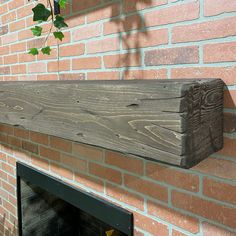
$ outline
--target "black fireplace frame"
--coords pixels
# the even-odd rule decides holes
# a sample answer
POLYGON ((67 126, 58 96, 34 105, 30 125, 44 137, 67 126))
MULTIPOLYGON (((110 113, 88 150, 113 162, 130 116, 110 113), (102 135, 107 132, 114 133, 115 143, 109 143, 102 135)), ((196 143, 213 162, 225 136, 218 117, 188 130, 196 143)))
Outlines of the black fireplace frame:
POLYGON ((21 162, 17 162, 16 166, 17 170, 17 198, 18 224, 19 236, 23 236, 22 227, 21 197, 21 191, 20 182, 21 178, 55 195, 65 201, 95 217, 110 225, 112 227, 128 235, 129 236, 133 236, 133 214, 126 210, 91 194, 76 188, 66 183, 59 179, 49 175, 43 172, 21 162))

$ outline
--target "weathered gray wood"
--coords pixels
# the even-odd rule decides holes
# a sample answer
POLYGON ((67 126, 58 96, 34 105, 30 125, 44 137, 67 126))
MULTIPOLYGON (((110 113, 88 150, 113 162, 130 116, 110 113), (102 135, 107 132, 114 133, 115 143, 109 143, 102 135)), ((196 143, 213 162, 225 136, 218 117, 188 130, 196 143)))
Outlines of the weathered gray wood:
POLYGON ((218 79, 203 80, 150 80, 116 81, 67 81, 45 82, 0 82, 0 122, 16 126, 20 126, 26 129, 44 133, 79 142, 98 146, 128 154, 132 154, 184 167, 190 167, 214 152, 222 148, 222 140, 223 126, 222 122, 223 94, 223 82, 218 79))

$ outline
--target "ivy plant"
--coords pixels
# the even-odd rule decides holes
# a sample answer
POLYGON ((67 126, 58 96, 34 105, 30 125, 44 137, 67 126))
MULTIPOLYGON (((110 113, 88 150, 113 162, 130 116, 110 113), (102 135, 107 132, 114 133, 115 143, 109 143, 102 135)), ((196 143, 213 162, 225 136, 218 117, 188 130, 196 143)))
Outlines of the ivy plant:
MULTIPOLYGON (((47 0, 47 6, 41 3, 39 3, 32 9, 33 13, 33 21, 38 23, 37 24, 37 25, 31 29, 32 32, 35 37, 39 37, 43 35, 43 23, 50 21, 51 23, 49 31, 46 34, 44 42, 41 48, 32 48, 29 50, 29 54, 34 55, 38 55, 40 52, 47 55, 50 55, 51 51, 50 45, 49 47, 48 44, 48 39, 51 34, 57 39, 61 41, 63 40, 64 36, 62 29, 68 27, 68 26, 65 21, 64 17, 59 14, 56 15, 54 14, 52 0, 47 0), (55 30, 53 33, 53 28, 55 28, 55 30)), ((60 8, 64 9, 66 7, 67 1, 68 0, 57 0, 58 4, 59 4, 60 8)))

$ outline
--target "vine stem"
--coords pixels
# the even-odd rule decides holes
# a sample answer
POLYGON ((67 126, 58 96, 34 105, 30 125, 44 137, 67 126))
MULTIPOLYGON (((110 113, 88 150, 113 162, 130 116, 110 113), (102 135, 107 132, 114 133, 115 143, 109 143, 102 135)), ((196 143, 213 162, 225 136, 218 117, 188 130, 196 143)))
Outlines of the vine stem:
POLYGON ((52 32, 53 25, 54 21, 53 6, 52 5, 51 0, 47 0, 48 3, 51 11, 51 26, 49 31, 44 41, 43 45, 46 46, 46 44, 50 35, 52 32))

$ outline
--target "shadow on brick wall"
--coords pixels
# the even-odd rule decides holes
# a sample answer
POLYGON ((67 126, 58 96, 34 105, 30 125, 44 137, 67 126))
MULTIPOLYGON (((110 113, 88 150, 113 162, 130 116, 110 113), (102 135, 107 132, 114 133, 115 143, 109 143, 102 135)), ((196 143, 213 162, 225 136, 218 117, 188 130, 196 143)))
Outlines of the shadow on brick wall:
MULTIPOLYGON (((103 36, 106 36, 114 34, 114 37, 118 37, 121 45, 122 43, 122 53, 118 57, 114 58, 114 60, 108 68, 123 68, 126 75, 129 71, 130 66, 141 66, 142 58, 141 52, 140 48, 143 46, 139 43, 148 38, 148 31, 146 31, 146 24, 144 19, 140 12, 140 9, 145 8, 149 6, 153 3, 153 0, 141 0, 131 1, 125 0, 115 1, 111 1, 107 3, 100 3, 100 0, 89 1, 85 0, 71 0, 67 8, 68 9, 61 13, 70 21, 76 22, 79 17, 84 16, 90 17, 92 15, 103 15, 97 20, 104 19, 104 22, 100 22, 103 24, 103 36), (140 8, 140 3, 142 5, 140 8)), ((118 52, 113 51, 115 52, 110 54, 113 55, 118 52)), ((92 21, 93 23, 97 22, 96 20, 92 21)))

